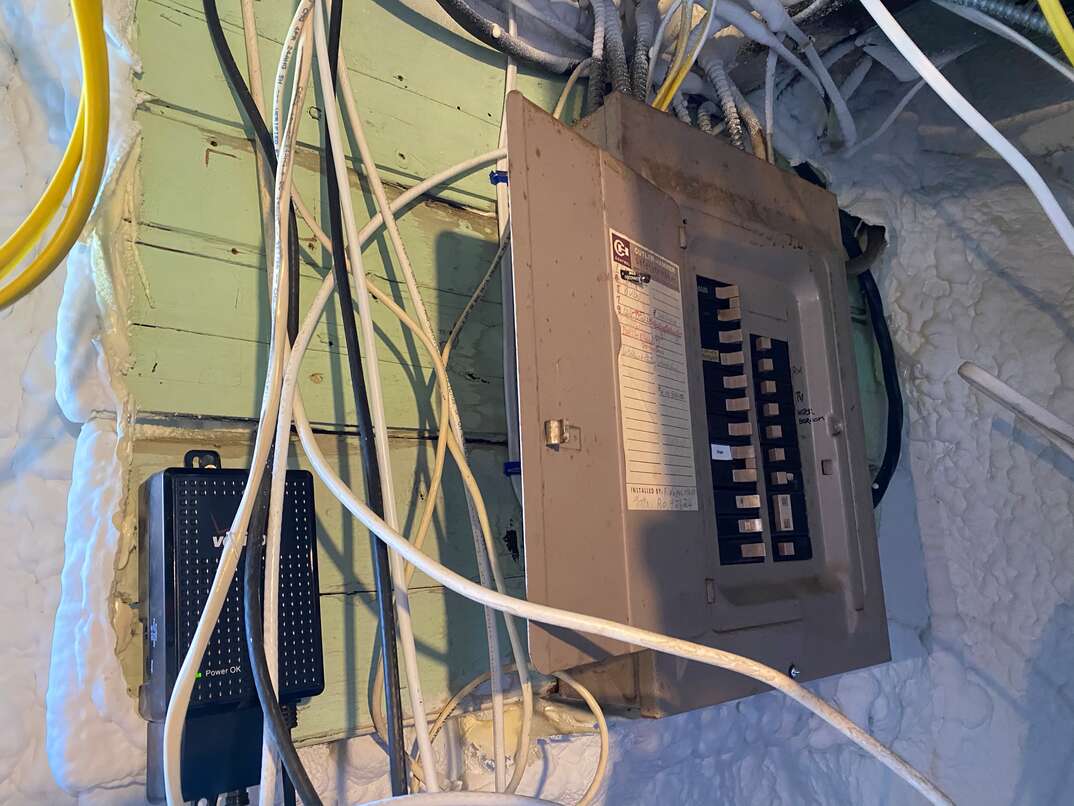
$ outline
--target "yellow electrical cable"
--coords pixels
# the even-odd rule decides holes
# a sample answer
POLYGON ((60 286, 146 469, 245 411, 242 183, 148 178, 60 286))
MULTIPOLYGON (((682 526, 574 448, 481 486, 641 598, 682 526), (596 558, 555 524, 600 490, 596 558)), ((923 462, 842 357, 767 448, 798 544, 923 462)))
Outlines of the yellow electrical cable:
MULTIPOLYGON (((652 105, 660 111, 666 111, 670 105, 680 87, 696 62, 702 48, 706 44, 707 37, 702 34, 699 38, 689 57, 680 63, 673 73, 671 67, 666 79, 652 105)), ((712 0, 705 16, 698 25, 702 32, 709 31, 709 21, 712 17, 716 0, 712 0)))
POLYGON ((1068 61, 1074 66, 1074 29, 1059 0, 1038 0, 1038 4, 1055 38, 1059 43, 1068 61))
POLYGON ((84 134, 84 114, 85 98, 84 93, 80 99, 75 125, 59 166, 32 210, 11 236, 0 246, 0 278, 7 276, 41 237, 55 216, 70 188, 82 158, 84 134))
POLYGON ((653 103, 653 107, 663 112, 667 110, 676 93, 690 71, 704 42, 700 40, 690 58, 683 63, 675 72, 666 79, 653 103))
MULTIPOLYGON (((72 8, 80 51, 83 74, 84 120, 84 140, 77 182, 69 204, 58 226, 47 244, 25 269, 0 290, 0 309, 9 306, 33 289, 53 271, 65 257, 81 233, 95 201, 104 171, 107 148, 109 113, 109 84, 107 52, 104 29, 102 0, 72 0, 72 8)), ((8 264, 1 268, 6 272, 12 267, 8 264)))
POLYGON ((685 57, 692 22, 693 0, 684 0, 680 6, 681 11, 675 52, 669 65, 665 80, 658 92, 653 104, 655 106, 662 97, 674 74, 678 69, 685 57))

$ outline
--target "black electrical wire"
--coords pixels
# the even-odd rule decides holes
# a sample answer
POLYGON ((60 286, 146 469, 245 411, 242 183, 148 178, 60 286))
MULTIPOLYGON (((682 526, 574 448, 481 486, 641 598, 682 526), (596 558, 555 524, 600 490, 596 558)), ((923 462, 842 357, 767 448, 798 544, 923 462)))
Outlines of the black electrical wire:
MULTIPOLYGON (((330 130, 326 126, 323 156, 328 202, 333 271, 340 308, 352 390, 359 422, 359 440, 364 470, 365 491, 369 506, 379 517, 384 515, 380 468, 378 460, 347 268, 340 200, 340 189, 336 177, 330 130)), ((387 545, 371 534, 371 544, 382 662, 385 682, 385 712, 390 778, 393 796, 408 794, 408 781, 396 639, 396 629, 390 564, 387 545)), ((343 0, 334 0, 331 7, 328 35, 330 70, 334 86, 337 73, 343 4, 343 0)))
MULTIPOLYGON (((872 502, 875 509, 882 501, 901 456, 901 438, 904 422, 904 408, 892 339, 887 324, 880 292, 868 266, 872 265, 879 254, 884 242, 884 231, 882 227, 865 225, 866 247, 862 249, 857 236, 864 222, 843 210, 839 210, 841 240, 848 258, 848 273, 857 276, 880 357, 887 404, 885 443, 883 458, 871 485, 872 502)), ((803 163, 795 167, 795 171, 805 179, 821 187, 826 187, 826 183, 809 163, 803 163)))
MULTIPOLYGON (((304 803, 312 806, 320 801, 294 746, 288 725, 272 685, 264 649, 261 598, 263 547, 262 541, 267 526, 272 467, 268 467, 259 489, 248 533, 244 562, 244 616, 245 636, 254 684, 263 713, 265 734, 279 756, 286 772, 304 803)), ((272 173, 276 175, 277 161, 272 138, 231 53, 222 28, 215 0, 202 0, 210 37, 223 70, 272 173)), ((297 229, 293 207, 289 210, 290 236, 288 244, 288 263, 294 276, 289 284, 289 313, 287 325, 288 339, 293 343, 298 327, 298 262, 297 229)))
MULTIPOLYGON (((244 559, 243 595, 244 601, 244 622, 248 654, 255 686, 264 716, 264 730, 303 802, 309 806, 320 806, 321 801, 299 757, 291 736, 290 729, 272 685, 264 648, 261 591, 264 554, 263 538, 266 532, 269 494, 268 486, 263 481, 257 504, 249 527, 244 559)), ((266 473, 265 478, 270 480, 270 474, 266 473)))
MULTIPOLYGON (((225 37, 215 0, 203 0, 204 11, 213 46, 226 78, 254 135, 273 176, 277 173, 277 159, 272 137, 262 117, 239 69, 225 37)), ((298 253, 298 239, 296 218, 293 205, 289 205, 288 265, 292 267, 295 280, 289 284, 289 303, 287 329, 292 340, 297 333, 299 322, 299 285, 297 281, 298 253)))
MULTIPOLYGON (((281 778, 281 784, 284 806, 296 806, 296 793, 294 785, 289 776, 285 768, 283 768, 281 778)), ((297 709, 295 704, 281 704, 281 710, 289 730, 292 731, 297 725, 297 709)))
POLYGON ((285 770, 284 769, 282 785, 284 806, 296 806, 296 794, 294 785, 291 781, 285 770))
POLYGON ((881 360, 881 367, 887 401, 886 443, 883 458, 872 484, 872 498, 874 507, 878 506, 884 496, 898 463, 901 452, 901 441, 904 418, 904 409, 892 339, 886 322, 881 295, 871 271, 865 270, 858 277, 881 360))

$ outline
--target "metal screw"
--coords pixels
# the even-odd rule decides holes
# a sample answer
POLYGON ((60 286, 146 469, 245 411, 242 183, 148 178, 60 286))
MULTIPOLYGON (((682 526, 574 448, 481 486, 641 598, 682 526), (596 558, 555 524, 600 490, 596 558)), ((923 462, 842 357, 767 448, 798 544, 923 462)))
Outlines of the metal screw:
POLYGON ((797 680, 801 675, 801 671, 796 665, 792 663, 788 670, 788 675, 793 679, 797 680))

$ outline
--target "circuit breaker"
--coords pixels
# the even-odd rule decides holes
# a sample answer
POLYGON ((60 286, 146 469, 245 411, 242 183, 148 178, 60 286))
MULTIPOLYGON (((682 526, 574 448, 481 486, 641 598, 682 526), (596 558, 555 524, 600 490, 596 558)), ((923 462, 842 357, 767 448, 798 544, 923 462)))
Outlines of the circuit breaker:
MULTIPOLYGON (((828 192, 615 92, 602 109, 570 130, 516 94, 508 100, 509 186, 527 594, 530 600, 628 623, 744 654, 808 680, 885 661, 889 648, 847 301, 847 283, 835 199, 828 192)), ((543 673, 570 668, 606 704, 658 716, 749 695, 763 688, 751 679, 606 640, 530 624, 531 659, 543 673)))

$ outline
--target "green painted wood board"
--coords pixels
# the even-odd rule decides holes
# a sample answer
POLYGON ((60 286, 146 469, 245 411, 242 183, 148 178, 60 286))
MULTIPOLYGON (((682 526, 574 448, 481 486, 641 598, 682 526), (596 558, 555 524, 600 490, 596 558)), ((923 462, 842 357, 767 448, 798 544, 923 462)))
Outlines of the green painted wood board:
MULTIPOLYGON (((463 159, 496 147, 503 99, 504 57, 476 42, 447 19, 434 0, 378 0, 346 5, 342 37, 354 90, 362 109, 373 154, 386 177, 408 185, 463 159)), ((241 136, 240 115, 211 48, 200 3, 195 0, 140 0, 136 13, 137 39, 153 46, 141 48, 143 70, 138 89, 148 94, 147 105, 162 105, 194 113, 216 123, 220 131, 241 136)), ((282 41, 294 9, 293 3, 259 2, 256 7, 266 98, 271 99, 271 85, 282 41)), ((521 71, 517 86, 534 101, 550 108, 560 91, 562 80, 521 71)), ((219 11, 231 46, 240 65, 245 65, 238 0, 222 0, 219 11)), ((485 176, 476 176, 455 189, 455 199, 487 208, 494 198, 485 176)), ((299 133, 300 140, 316 144, 320 139, 316 119, 308 114, 299 133)))

